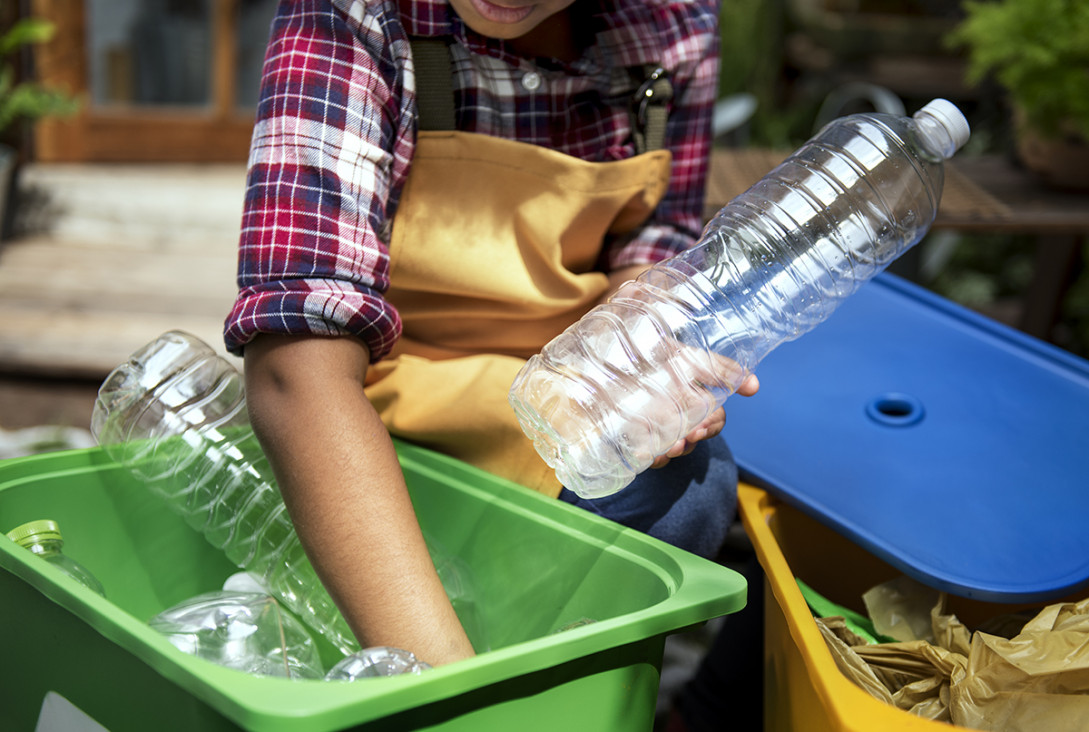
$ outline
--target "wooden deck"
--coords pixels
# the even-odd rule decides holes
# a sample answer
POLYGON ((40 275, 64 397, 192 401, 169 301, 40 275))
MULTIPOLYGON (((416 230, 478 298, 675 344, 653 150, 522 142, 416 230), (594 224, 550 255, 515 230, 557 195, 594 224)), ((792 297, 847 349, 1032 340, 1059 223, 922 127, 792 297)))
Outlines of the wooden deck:
POLYGON ((182 166, 146 168, 135 166, 41 166, 26 169, 21 185, 33 232, 0 244, 0 373, 99 380, 138 348, 169 329, 186 329, 222 352, 221 333, 223 320, 233 301, 237 238, 245 173, 241 166, 182 166))
MULTIPOLYGON (((1024 234, 1040 236, 1089 234, 1089 197, 1084 193, 1056 191, 1042 186, 1001 155, 955 158, 947 167, 945 184, 935 228, 965 232, 1024 234)), ((788 152, 761 148, 723 149, 713 152, 705 206, 705 217, 710 218, 717 210, 757 181, 786 157, 788 152)))

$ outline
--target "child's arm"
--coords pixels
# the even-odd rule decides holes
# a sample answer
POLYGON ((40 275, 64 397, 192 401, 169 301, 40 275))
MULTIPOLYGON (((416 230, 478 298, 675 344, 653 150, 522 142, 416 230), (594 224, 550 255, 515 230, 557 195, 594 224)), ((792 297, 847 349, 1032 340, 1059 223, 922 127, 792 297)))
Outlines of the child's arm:
POLYGON ((386 645, 408 650, 434 666, 473 656, 472 648, 446 596, 424 543, 390 437, 362 390, 369 359, 368 349, 355 338, 261 335, 245 348, 245 370, 248 406, 253 427, 268 456, 296 530, 320 578, 364 647, 386 645))

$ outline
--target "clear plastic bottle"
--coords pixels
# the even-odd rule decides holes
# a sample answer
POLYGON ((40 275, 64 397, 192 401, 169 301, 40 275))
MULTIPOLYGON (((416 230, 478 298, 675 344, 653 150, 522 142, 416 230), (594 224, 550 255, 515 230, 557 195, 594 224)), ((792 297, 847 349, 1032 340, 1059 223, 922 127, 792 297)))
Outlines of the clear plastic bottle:
POLYGON ((386 677, 407 674, 418 675, 432 668, 429 664, 418 659, 411 652, 391 647, 370 647, 362 650, 339 661, 324 677, 326 681, 354 681, 366 678, 386 677))
MULTIPOLYGON (((92 433, 113 459, 125 466, 233 562, 253 575, 260 587, 289 608, 309 627, 326 638, 346 656, 362 650, 304 553, 265 455, 249 424, 241 373, 201 340, 181 331, 169 331, 139 350, 107 377, 100 388, 92 416, 92 433)), ((486 650, 487 644, 472 573, 464 563, 444 549, 433 536, 427 535, 428 549, 449 598, 478 651, 486 650)))
POLYGON ((17 527, 7 533, 8 538, 35 554, 67 574, 81 584, 100 595, 105 596, 104 588, 94 575, 84 566, 63 552, 64 540, 57 523, 52 520, 45 519, 28 522, 17 527))
POLYGON ((562 484, 586 499, 617 492, 726 400, 774 347, 805 334, 829 316, 839 304, 923 237, 936 217, 943 184, 943 165, 969 137, 968 122, 953 104, 937 98, 911 117, 863 113, 834 120, 750 189, 725 206, 706 227, 697 246, 651 268, 554 339, 525 365, 512 385, 509 398, 522 427, 562 484))
POLYGON ((99 391, 92 417, 92 433, 114 460, 124 465, 161 497, 212 545, 222 549, 229 560, 257 576, 265 589, 347 656, 359 650, 358 642, 317 576, 302 547, 272 475, 267 459, 249 424, 240 372, 202 341, 184 332, 170 331, 139 350, 107 377, 99 391))
POLYGON ((298 679, 320 679, 325 675, 317 649, 307 629, 290 614, 285 613, 276 599, 264 593, 223 590, 199 595, 188 599, 160 613, 148 621, 149 626, 164 636, 179 650, 225 667, 256 675, 298 679))

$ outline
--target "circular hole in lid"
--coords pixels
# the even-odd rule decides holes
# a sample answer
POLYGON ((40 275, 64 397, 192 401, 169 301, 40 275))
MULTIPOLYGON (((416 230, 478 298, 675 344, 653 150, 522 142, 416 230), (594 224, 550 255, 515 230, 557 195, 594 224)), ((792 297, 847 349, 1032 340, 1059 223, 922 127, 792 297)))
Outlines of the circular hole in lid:
POLYGON ((866 406, 867 415, 876 422, 889 426, 903 427, 916 424, 924 417, 925 411, 921 401, 910 395, 899 393, 889 393, 872 399, 866 406))

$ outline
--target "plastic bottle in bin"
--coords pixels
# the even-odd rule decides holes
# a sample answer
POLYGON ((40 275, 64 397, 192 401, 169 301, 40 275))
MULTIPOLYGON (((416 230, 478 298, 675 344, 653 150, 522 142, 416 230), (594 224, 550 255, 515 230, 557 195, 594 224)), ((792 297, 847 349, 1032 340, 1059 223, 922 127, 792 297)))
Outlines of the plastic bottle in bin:
POLYGON ((105 596, 104 589, 96 577, 83 565, 63 552, 64 541, 57 522, 47 519, 28 522, 17 527, 6 533, 9 539, 61 570, 78 582, 100 595, 105 596))
POLYGON ((107 377, 99 391, 92 417, 92 433, 114 460, 125 465, 213 545, 222 549, 229 560, 257 576, 270 593, 346 655, 360 649, 355 637, 319 580, 303 550, 263 452, 249 424, 240 372, 202 341, 186 333, 171 330, 139 350, 107 377))
POLYGON ((618 491, 723 403, 774 348, 813 329, 844 300, 925 236, 936 215, 943 186, 943 165, 967 140, 970 128, 961 112, 947 100, 935 99, 911 117, 862 113, 834 120, 755 185, 725 206, 706 226, 696 247, 654 266, 556 337, 525 365, 511 387, 509 398, 523 429, 564 486, 588 499, 618 491))
MULTIPOLYGON (((109 375, 100 388, 92 418, 92 433, 111 456, 167 501, 168 505, 238 566, 255 575, 261 587, 347 656, 361 650, 352 632, 318 578, 300 543, 265 455, 249 424, 241 373, 200 339, 180 331, 169 331, 139 350, 109 375)), ((428 548, 453 606, 478 651, 487 647, 469 570, 429 537, 428 548)))
POLYGON ((362 679, 410 674, 417 675, 432 668, 429 664, 418 659, 411 652, 396 648, 382 646, 368 648, 346 657, 336 664, 323 678, 328 681, 356 681, 362 679))
POLYGON ((148 621, 149 627, 163 635, 172 645, 184 652, 220 665, 260 676, 271 676, 295 679, 320 679, 324 673, 318 651, 310 634, 300 622, 283 610, 275 598, 261 592, 223 590, 205 593, 187 599, 156 615, 148 621))

